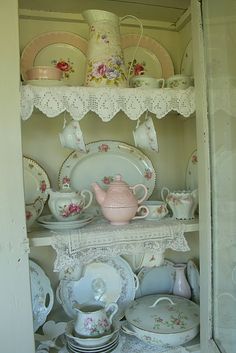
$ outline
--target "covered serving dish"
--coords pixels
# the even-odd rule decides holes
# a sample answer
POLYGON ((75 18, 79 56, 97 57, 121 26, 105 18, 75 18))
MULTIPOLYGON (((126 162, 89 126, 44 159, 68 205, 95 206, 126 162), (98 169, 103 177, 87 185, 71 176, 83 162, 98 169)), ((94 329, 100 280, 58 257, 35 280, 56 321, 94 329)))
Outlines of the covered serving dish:
POLYGON ((127 323, 123 326, 123 330, 127 333, 135 336, 144 342, 156 345, 179 346, 193 339, 198 334, 199 330, 200 319, 199 306, 193 302, 185 298, 171 295, 148 295, 134 300, 127 308, 125 312, 127 323))

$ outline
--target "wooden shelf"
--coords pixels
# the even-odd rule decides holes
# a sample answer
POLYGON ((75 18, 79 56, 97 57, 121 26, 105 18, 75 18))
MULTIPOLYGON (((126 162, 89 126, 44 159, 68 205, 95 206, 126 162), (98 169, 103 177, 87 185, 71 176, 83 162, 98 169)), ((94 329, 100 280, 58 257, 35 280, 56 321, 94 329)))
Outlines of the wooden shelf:
MULTIPOLYGON (((56 231, 47 230, 47 229, 40 227, 33 229, 32 231, 28 233, 29 243, 30 247, 51 246, 52 244, 52 240, 55 236, 56 231)), ((179 223, 184 225, 184 232, 186 233, 195 232, 199 230, 198 218, 193 220, 189 220, 181 221, 180 219, 179 223)), ((166 225, 166 223, 162 222, 163 221, 157 222, 150 221, 152 222, 154 226, 158 224, 158 232, 161 233, 161 228, 163 223, 163 230, 166 225)), ((92 233, 93 230, 92 225, 88 225, 87 227, 86 225, 86 232, 89 232, 91 228, 91 237, 93 236, 92 233)), ((108 234, 108 230, 106 230, 106 223, 104 226, 104 233, 108 234)), ((80 230, 82 233, 85 228, 81 228, 79 229, 78 230, 78 234, 80 230)), ((62 234, 65 235, 69 232, 66 231, 62 234)), ((142 221, 142 225, 144 223, 148 221, 142 221)), ((140 232, 142 232, 142 227, 140 227, 140 232)))

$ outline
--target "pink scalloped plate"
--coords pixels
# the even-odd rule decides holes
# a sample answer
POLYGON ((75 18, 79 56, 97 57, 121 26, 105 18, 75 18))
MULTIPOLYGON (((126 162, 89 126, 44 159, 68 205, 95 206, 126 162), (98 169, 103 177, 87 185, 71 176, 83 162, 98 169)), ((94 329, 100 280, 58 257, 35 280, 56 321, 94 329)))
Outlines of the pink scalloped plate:
POLYGON ((24 81, 27 81, 26 72, 27 70, 34 66, 55 66, 63 71, 63 80, 64 84, 74 86, 80 86, 84 84, 86 63, 87 42, 88 41, 76 34, 68 32, 46 32, 34 38, 27 44, 22 53, 21 58, 21 74, 24 81))
MULTIPOLYGON (((140 74, 141 70, 146 75, 151 76, 157 78, 163 78, 165 79, 173 75, 174 75, 174 68, 172 60, 168 52, 162 45, 152 38, 147 36, 142 36, 139 46, 135 54, 135 62, 133 62, 131 73, 131 76, 140 74)), ((128 68, 129 69, 130 62, 132 62, 134 52, 135 52, 137 44, 139 40, 139 35, 132 34, 128 34, 121 37, 122 46, 124 53, 124 58, 128 68)))

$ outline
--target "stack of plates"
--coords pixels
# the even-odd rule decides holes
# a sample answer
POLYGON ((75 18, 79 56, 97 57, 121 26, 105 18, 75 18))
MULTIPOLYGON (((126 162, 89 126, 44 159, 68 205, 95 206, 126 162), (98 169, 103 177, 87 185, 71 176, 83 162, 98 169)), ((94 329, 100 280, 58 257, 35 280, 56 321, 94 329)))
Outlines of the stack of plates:
POLYGON ((37 223, 43 227, 52 230, 57 230, 74 229, 81 228, 93 221, 94 217, 90 215, 88 215, 82 214, 78 220, 72 221, 59 221, 52 215, 48 215, 42 216, 38 218, 37 223))
POLYGON ((67 345, 68 352, 73 353, 108 353, 113 351, 118 346, 119 342, 119 327, 113 327, 113 332, 107 335, 97 338, 96 337, 80 338, 73 334, 74 326, 74 321, 68 322, 65 334, 67 345))

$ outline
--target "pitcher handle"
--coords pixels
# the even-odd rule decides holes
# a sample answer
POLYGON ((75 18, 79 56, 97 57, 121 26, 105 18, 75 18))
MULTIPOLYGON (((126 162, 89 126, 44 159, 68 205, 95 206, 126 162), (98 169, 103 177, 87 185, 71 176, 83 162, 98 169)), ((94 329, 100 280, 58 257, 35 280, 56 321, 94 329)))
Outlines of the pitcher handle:
POLYGON ((167 187, 163 187, 161 191, 161 197, 164 202, 166 202, 166 198, 169 194, 170 192, 168 188, 167 187), (167 194, 165 198, 164 196, 164 193, 166 190, 167 194))
POLYGON ((112 325, 112 320, 113 316, 117 313, 118 309, 118 305, 115 303, 111 303, 107 305, 106 304, 105 310, 107 314, 109 320, 112 325))
POLYGON ((135 193, 136 188, 141 187, 144 189, 144 196, 140 199, 136 201, 138 201, 138 205, 139 204, 145 200, 147 195, 148 191, 145 185, 141 184, 137 184, 135 185, 130 187, 130 189, 134 191, 134 195, 135 193))
POLYGON ((92 202, 93 196, 92 192, 86 189, 85 189, 81 191, 81 195, 83 196, 85 202, 86 198, 86 193, 89 194, 89 199, 88 203, 84 205, 83 210, 87 209, 91 204, 92 202))
POLYGON ((143 25, 141 21, 135 16, 131 15, 126 15, 120 19, 120 24, 124 19, 128 18, 132 18, 136 20, 139 24, 140 28, 140 34, 135 48, 133 54, 130 66, 129 67, 128 73, 127 76, 127 82, 129 82, 130 75, 133 65, 133 63, 135 59, 136 54, 140 44, 143 34, 143 25))

